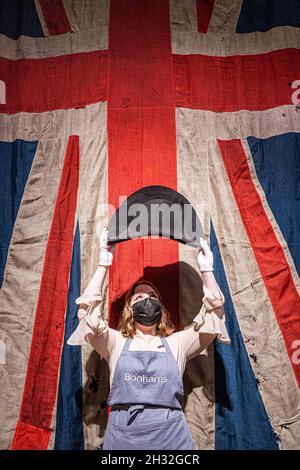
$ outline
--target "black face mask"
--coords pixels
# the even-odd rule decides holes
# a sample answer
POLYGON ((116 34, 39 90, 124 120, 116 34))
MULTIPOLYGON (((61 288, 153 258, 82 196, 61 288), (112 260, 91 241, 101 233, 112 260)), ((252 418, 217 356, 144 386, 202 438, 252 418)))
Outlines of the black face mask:
POLYGON ((139 301, 138 301, 132 305, 133 313, 133 318, 139 323, 145 326, 151 326, 161 319, 162 313, 162 305, 158 299, 148 297, 139 301))

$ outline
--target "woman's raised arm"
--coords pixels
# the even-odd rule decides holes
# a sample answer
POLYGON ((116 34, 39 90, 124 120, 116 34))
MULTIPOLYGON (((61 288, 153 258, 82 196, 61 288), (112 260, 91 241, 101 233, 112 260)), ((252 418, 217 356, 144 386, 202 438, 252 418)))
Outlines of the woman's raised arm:
POLYGON ((106 360, 114 345, 116 336, 118 332, 108 326, 107 322, 101 318, 101 304, 103 300, 103 286, 109 267, 112 264, 115 245, 108 246, 107 242, 108 236, 108 231, 106 227, 102 231, 100 238, 99 255, 99 260, 97 268, 83 294, 75 300, 75 304, 79 305, 78 314, 79 323, 76 329, 67 341, 68 345, 83 345, 88 341, 106 360))
POLYGON ((213 259, 213 254, 205 240, 200 238, 201 247, 198 254, 197 261, 199 268, 201 278, 203 282, 203 288, 204 296, 202 299, 202 306, 200 311, 194 319, 192 327, 186 329, 180 332, 176 333, 179 337, 181 345, 187 360, 203 352, 216 337, 221 342, 227 344, 231 343, 225 324, 225 315, 224 308, 225 298, 214 276, 213 259))

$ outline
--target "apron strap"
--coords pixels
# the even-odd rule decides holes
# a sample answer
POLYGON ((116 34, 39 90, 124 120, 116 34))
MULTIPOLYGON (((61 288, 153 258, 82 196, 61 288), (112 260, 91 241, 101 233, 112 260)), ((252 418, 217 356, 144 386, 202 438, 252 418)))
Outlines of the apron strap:
POLYGON ((127 339, 124 346, 123 351, 128 351, 129 348, 132 341, 132 338, 131 337, 127 338, 127 339))
POLYGON ((171 351, 168 343, 165 337, 160 337, 161 341, 165 348, 165 350, 167 353, 171 353, 171 351))

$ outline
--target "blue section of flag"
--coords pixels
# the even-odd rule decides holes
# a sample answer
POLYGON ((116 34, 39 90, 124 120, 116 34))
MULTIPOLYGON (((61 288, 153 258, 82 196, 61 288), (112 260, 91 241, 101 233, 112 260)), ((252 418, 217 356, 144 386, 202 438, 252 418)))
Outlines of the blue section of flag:
POLYGON ((0 142, 0 221, 0 287, 2 286, 8 251, 12 235, 15 222, 28 178, 37 147, 37 141, 28 142, 21 140, 17 140, 13 142, 0 142))
POLYGON ((58 395, 57 402, 57 416, 56 425, 55 444, 54 448, 60 450, 84 450, 84 442, 83 423, 82 419, 83 413, 82 384, 82 365, 81 346, 71 346, 67 344, 67 340, 78 325, 77 313, 78 307, 75 303, 75 299, 80 296, 80 281, 81 277, 80 262, 80 240, 79 225, 77 223, 75 236, 73 246, 72 258, 66 317, 64 343, 62 353, 58 395))
POLYGON ((236 32, 241 33, 248 33, 256 31, 264 32, 278 26, 287 26, 300 27, 300 0, 243 0, 242 7, 236 29, 236 32))
POLYGON ((34 0, 0 0, 0 33, 14 40, 18 39, 21 35, 33 37, 43 37, 44 35, 36 9, 34 0))
POLYGON ((300 133, 289 133, 281 135, 275 136, 265 139, 258 139, 254 137, 247 138, 252 155, 257 175, 266 196, 267 202, 286 241, 297 271, 300 276, 300 169, 300 133))
POLYGON ((278 446, 275 433, 273 431, 260 395, 257 384, 238 323, 232 302, 214 229, 211 223, 210 247, 214 255, 214 269, 216 279, 225 298, 226 327, 231 341, 230 346, 214 341, 215 361, 215 450, 277 450, 278 446))

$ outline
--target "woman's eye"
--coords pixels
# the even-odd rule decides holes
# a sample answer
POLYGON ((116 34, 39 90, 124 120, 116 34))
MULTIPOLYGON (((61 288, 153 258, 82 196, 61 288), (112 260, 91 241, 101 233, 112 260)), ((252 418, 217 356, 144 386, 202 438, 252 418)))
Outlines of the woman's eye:
MULTIPOLYGON (((145 295, 141 294, 139 295, 138 295, 134 297, 134 301, 136 301, 145 297, 143 296, 145 295)), ((151 293, 149 297, 152 297, 157 299, 158 298, 157 294, 153 293, 151 293)))

